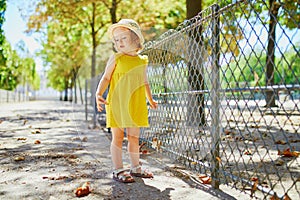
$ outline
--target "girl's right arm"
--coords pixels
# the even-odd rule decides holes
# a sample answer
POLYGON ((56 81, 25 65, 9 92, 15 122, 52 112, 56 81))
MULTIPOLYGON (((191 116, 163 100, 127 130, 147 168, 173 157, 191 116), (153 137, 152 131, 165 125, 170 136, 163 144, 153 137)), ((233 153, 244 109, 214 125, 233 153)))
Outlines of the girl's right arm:
POLYGON ((103 110, 102 104, 108 104, 106 100, 102 97, 103 94, 107 88, 110 82, 112 74, 115 68, 115 55, 112 55, 109 59, 106 65, 105 71, 98 85, 97 90, 95 95, 96 97, 97 107, 100 112, 103 110))

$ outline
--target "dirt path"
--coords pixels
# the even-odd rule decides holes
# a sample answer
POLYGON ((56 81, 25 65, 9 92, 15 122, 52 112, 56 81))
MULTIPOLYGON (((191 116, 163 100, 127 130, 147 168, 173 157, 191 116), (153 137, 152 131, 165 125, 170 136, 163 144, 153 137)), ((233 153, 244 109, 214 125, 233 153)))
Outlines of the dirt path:
MULTIPOLYGON (((111 177, 111 162, 109 152, 110 139, 103 131, 87 129, 88 125, 85 121, 84 107, 66 102, 52 101, 35 101, 0 105, 0 176, 0 199, 78 199, 73 192, 85 182, 90 182, 92 193, 80 199, 198 199, 235 199, 244 195, 232 190, 225 192, 215 191, 208 185, 199 185, 194 183, 186 176, 176 176, 165 163, 171 164, 168 159, 154 152, 147 155, 142 155, 143 166, 150 169, 155 175, 154 179, 140 179, 136 178, 136 182, 131 184, 124 184, 113 181, 111 177)), ((125 166, 130 166, 125 154, 125 166)))

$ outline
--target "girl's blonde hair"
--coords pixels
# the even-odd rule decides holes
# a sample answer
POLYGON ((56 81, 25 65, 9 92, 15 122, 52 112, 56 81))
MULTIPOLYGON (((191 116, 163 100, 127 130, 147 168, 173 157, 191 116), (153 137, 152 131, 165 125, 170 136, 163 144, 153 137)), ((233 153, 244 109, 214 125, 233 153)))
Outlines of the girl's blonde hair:
MULTIPOLYGON (((139 36, 133 31, 131 29, 127 29, 130 31, 130 36, 132 41, 135 42, 137 48, 137 52, 140 52, 143 48, 144 47, 140 40, 139 36)), ((117 50, 118 50, 114 39, 112 37, 112 41, 114 45, 114 49, 117 50)))

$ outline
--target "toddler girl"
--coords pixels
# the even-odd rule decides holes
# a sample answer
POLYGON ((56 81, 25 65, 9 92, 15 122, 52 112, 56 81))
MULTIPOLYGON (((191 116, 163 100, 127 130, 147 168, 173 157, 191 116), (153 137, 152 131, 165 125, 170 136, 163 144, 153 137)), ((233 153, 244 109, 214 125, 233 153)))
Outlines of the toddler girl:
POLYGON ((133 176, 145 178, 152 178, 154 174, 141 168, 140 163, 139 143, 140 127, 149 127, 146 99, 147 98, 151 108, 157 108, 157 102, 153 100, 146 73, 148 61, 148 56, 139 55, 139 51, 143 48, 144 39, 138 23, 130 19, 122 19, 117 23, 110 26, 108 31, 113 41, 117 53, 113 54, 108 60, 104 74, 99 83, 96 94, 97 107, 99 111, 103 110, 102 104, 105 104, 106 112, 107 127, 110 127, 112 132, 112 139, 110 148, 114 170, 112 178, 123 183, 134 182, 133 176), (124 137, 124 131, 125 127, 127 132, 129 158, 131 163, 131 169, 127 170, 123 168, 122 153, 122 145, 124 137), (110 84, 107 100, 101 96, 110 84))

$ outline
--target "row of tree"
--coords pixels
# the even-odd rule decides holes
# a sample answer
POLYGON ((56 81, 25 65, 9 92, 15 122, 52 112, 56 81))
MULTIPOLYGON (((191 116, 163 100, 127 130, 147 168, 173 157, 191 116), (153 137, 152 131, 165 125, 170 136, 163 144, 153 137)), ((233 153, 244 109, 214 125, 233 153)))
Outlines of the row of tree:
MULTIPOLYGON (((66 1, 48 0, 41 0, 37 3, 35 12, 30 14, 28 22, 28 32, 41 32, 45 34, 46 38, 42 43, 43 49, 40 53, 46 65, 51 67, 48 72, 49 85, 54 88, 60 91, 71 88, 77 83, 82 84, 84 78, 94 77, 99 73, 103 72, 107 58, 112 51, 112 46, 106 34, 108 26, 117 22, 122 18, 131 18, 136 20, 141 26, 145 35, 146 40, 148 41, 158 36, 167 29, 174 28, 180 23, 186 19, 186 0, 169 0, 165 1, 153 0, 136 0, 132 1, 124 0, 70 0, 66 1)), ((202 8, 202 1, 188 1, 195 5, 187 8, 195 13, 191 15, 197 14, 202 8)), ((212 0, 205 3, 206 6, 210 5, 213 1, 212 0)))
POLYGON ((19 84, 20 85, 23 86, 22 90, 27 92, 28 88, 35 90, 38 90, 40 85, 40 78, 36 70, 36 65, 34 59, 30 55, 23 42, 20 42, 17 47, 18 51, 11 48, 11 44, 7 41, 3 31, 2 26, 5 20, 6 0, 0 0, 0 89, 11 90, 15 90, 19 84))
MULTIPOLYGON (((132 1, 124 0, 65 0, 61 1, 53 0, 27 0, 27 6, 23 11, 28 17, 28 33, 39 32, 44 36, 41 40, 43 47, 39 54, 43 59, 48 70, 47 74, 50 86, 60 91, 66 90, 69 88, 73 88, 76 83, 83 84, 83 79, 94 77, 103 71, 107 59, 112 50, 112 46, 107 37, 106 31, 108 26, 118 21, 122 18, 133 18, 141 24, 147 40, 148 41, 158 36, 167 29, 174 28, 187 18, 191 18, 198 14, 201 10, 215 3, 219 3, 221 7, 237 1, 226 0, 218 1, 211 0, 207 1, 177 0, 169 0, 165 1, 153 0, 136 0, 132 1), (36 9, 30 13, 28 7, 36 9)), ((245 16, 254 10, 257 13, 261 13, 262 17, 268 16, 268 36, 266 61, 264 68, 267 85, 274 85, 274 71, 276 40, 276 25, 280 22, 281 25, 291 29, 297 28, 299 21, 298 5, 297 0, 287 1, 267 0, 269 1, 249 1, 250 5, 246 10, 236 12, 231 14, 239 15, 239 12, 244 14, 245 16)), ((234 55, 238 56, 239 50, 234 41, 240 37, 241 30, 236 26, 236 22, 232 20, 233 26, 228 26, 226 30, 222 30, 226 38, 222 38, 226 47, 226 51, 231 50, 234 55)), ((204 41, 205 38, 198 38, 194 36, 195 40, 204 41)), ((274 103, 270 101, 270 106, 274 103)), ((2 3, 6 0, 0 0, 2 3)), ((197 87, 193 89, 202 89, 197 87)))

